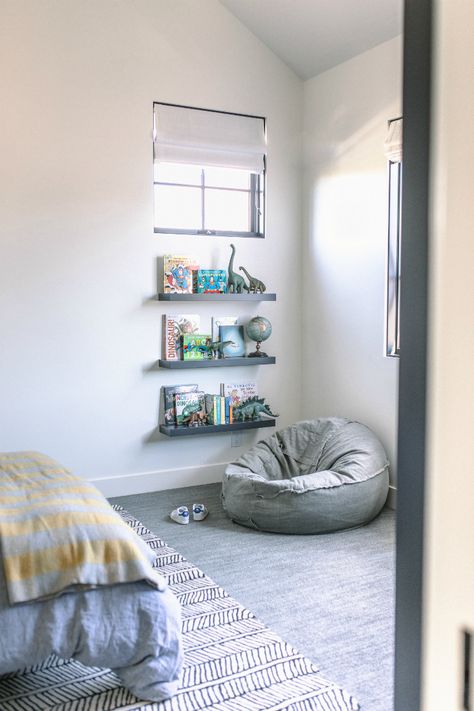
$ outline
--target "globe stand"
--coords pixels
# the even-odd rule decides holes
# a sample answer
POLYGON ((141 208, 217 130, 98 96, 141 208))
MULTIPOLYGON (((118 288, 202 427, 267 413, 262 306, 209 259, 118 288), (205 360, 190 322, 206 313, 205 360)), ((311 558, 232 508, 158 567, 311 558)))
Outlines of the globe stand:
POLYGON ((266 353, 260 351, 262 341, 257 341, 256 344, 256 351, 252 353, 249 354, 248 357, 268 357, 266 353))

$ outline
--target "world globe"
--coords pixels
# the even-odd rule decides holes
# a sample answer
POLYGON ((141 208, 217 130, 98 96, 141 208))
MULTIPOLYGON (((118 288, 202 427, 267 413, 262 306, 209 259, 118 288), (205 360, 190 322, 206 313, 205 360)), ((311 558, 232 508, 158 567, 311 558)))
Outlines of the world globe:
POLYGON ((272 326, 269 320, 264 317, 256 316, 249 321, 246 328, 247 333, 250 339, 257 342, 256 352, 249 354, 249 357, 267 357, 267 354, 260 351, 260 343, 268 339, 272 333, 272 326))

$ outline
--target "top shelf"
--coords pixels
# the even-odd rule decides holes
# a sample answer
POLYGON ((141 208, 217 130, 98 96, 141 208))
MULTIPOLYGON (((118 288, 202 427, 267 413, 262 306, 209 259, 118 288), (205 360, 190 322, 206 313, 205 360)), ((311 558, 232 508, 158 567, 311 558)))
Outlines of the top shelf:
POLYGON ((159 293, 156 298, 161 301, 208 301, 212 302, 227 301, 276 301, 276 293, 159 293))

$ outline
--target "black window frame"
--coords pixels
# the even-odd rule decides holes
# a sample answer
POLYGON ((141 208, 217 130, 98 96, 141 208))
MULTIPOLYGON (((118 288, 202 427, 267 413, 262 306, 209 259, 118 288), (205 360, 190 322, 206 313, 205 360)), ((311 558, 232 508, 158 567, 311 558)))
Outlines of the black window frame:
MULTIPOLYGON (((387 256, 386 285, 385 330, 385 356, 390 357, 400 358, 400 304, 401 282, 401 252, 402 230, 402 186, 403 166, 402 161, 396 162, 388 160, 388 233, 387 256)), ((402 116, 389 120, 389 124, 402 119, 402 116)))
MULTIPOLYGON (((175 187, 200 187, 201 193, 201 229, 162 227, 157 227, 154 220, 154 234, 168 234, 202 236, 214 236, 250 238, 265 238, 266 226, 267 160, 265 155, 263 156, 264 168, 262 174, 250 173, 250 189, 224 187, 217 185, 205 184, 205 172, 206 166, 201 166, 201 186, 163 181, 158 181, 153 178, 153 188, 157 185, 163 185, 175 187), (231 192, 249 192, 250 231, 212 230, 205 228, 205 189, 221 190, 231 192)), ((186 109, 191 109, 215 113, 258 119, 263 121, 264 132, 266 133, 266 117, 234 112, 155 101, 153 105, 153 121, 155 117, 155 106, 169 106, 186 109)))
POLYGON ((389 217, 388 240, 386 304, 386 357, 400 357, 400 304, 401 272, 400 268, 401 254, 401 200, 402 178, 402 163, 389 162, 389 217), (396 199, 392 200, 395 194, 396 199))

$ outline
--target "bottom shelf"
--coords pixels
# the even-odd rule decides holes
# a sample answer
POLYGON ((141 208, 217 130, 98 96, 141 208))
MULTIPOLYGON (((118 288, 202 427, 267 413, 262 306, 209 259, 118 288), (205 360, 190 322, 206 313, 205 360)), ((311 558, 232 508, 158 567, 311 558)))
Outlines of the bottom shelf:
POLYGON ((219 425, 180 426, 176 425, 160 425, 159 429, 162 434, 172 437, 179 436, 185 436, 205 434, 230 432, 238 430, 252 429, 268 427, 273 427, 277 424, 275 419, 262 419, 256 420, 237 422, 231 424, 219 425))

